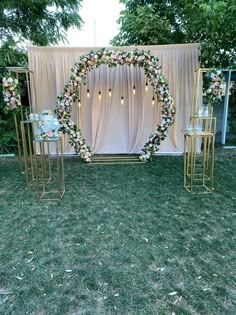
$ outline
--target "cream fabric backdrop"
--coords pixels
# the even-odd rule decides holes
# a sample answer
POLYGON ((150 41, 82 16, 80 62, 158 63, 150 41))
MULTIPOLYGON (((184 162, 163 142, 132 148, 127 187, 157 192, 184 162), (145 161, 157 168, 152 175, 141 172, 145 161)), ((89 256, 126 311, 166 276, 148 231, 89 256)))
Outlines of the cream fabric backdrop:
MULTIPOLYGON (((103 65, 91 71, 88 76, 88 85, 81 88, 81 109, 75 103, 72 113, 72 119, 81 127, 83 136, 91 147, 94 153, 138 153, 148 138, 149 134, 153 132, 160 119, 160 104, 151 105, 153 94, 151 85, 147 93, 145 89, 145 76, 142 68, 123 66, 112 68, 103 65), (124 105, 120 106, 120 100, 123 93, 124 99, 124 105), (88 99, 86 93, 88 87, 90 91, 90 98, 88 99), (98 100, 99 89, 102 94, 102 100, 98 100), (109 87, 112 91, 112 96, 108 97, 109 87), (135 96, 133 92, 134 84, 136 89, 135 96)), ((199 44, 194 44, 175 45, 124 47, 118 47, 126 51, 130 51, 136 48, 140 50, 150 50, 150 53, 159 58, 159 63, 162 68, 162 72, 168 80, 171 93, 175 99, 176 113, 175 124, 169 129, 168 138, 160 145, 160 152, 183 152, 183 136, 181 131, 189 121, 191 110, 193 88, 194 72, 199 66, 199 44)), ((39 112, 44 109, 55 109, 57 96, 61 94, 70 77, 71 70, 80 56, 99 49, 90 47, 82 48, 54 47, 28 47, 29 67, 33 72, 33 79, 35 87, 32 91, 34 109, 39 112)), ((65 153, 73 153, 74 151, 68 143, 66 135, 64 139, 65 147, 65 153)), ((114 51, 115 47, 106 47, 106 48, 114 51)))

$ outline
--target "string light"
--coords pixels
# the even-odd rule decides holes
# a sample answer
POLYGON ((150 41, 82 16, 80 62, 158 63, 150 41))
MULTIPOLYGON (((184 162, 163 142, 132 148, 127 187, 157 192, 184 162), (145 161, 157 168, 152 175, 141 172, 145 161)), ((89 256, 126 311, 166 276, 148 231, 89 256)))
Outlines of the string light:
POLYGON ((110 88, 108 93, 109 97, 111 97, 112 93, 110 88))
POLYGON ((89 76, 87 72, 87 98, 90 98, 89 83, 89 76))
POLYGON ((146 80, 145 89, 146 93, 148 90, 148 82, 146 80))
POLYGON ((133 90, 133 94, 137 93, 136 92, 135 83, 135 70, 136 70, 134 66, 133 67, 133 83, 134 81, 133 90))
POLYGON ((78 106, 80 109, 81 105, 81 100, 79 98, 78 102, 78 106))
POLYGON ((120 72, 121 78, 121 93, 122 97, 121 95, 121 101, 120 102, 122 107, 124 105, 124 101, 123 90, 123 67, 122 67, 120 72))
POLYGON ((155 97, 153 95, 152 102, 152 106, 156 105, 155 104, 155 97))
POLYGON ((99 94, 98 97, 100 101, 102 96, 101 95, 101 91, 99 91, 99 94))
POLYGON ((98 71, 99 75, 99 95, 98 96, 100 102, 102 96, 102 94, 101 96, 100 83, 100 67, 98 71))

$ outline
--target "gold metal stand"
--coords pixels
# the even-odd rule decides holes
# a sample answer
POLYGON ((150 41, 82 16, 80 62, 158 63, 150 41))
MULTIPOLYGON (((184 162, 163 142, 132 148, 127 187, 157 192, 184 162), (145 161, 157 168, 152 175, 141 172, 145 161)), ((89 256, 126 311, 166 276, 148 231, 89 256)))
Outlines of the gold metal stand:
POLYGON ((37 121, 24 120, 26 121, 21 121, 21 133, 22 137, 23 157, 22 161, 23 163, 23 173, 25 174, 26 178, 27 186, 36 186, 36 179, 35 158, 35 152, 33 142, 35 135, 35 128, 37 128, 37 121))
MULTIPOLYGON (((8 70, 9 74, 12 72, 16 74, 16 77, 19 82, 19 75, 25 75, 27 84, 27 88, 29 105, 29 110, 31 113, 32 109, 32 96, 30 87, 30 83, 31 81, 32 88, 35 89, 34 83, 33 80, 33 71, 30 70, 26 68, 18 67, 7 67, 6 69, 8 70), (31 75, 31 79, 30 81, 30 77, 31 75)), ((18 123, 16 114, 14 114, 14 121, 15 125, 17 142, 18 154, 18 158, 20 166, 22 172, 25 172, 24 167, 24 162, 23 160, 24 152, 22 152, 22 145, 21 140, 23 143, 23 135, 19 132, 18 127, 18 123)), ((28 113, 23 113, 23 110, 21 105, 20 108, 20 121, 22 121, 26 118, 24 116, 28 113)), ((37 103, 36 105, 36 111, 37 109, 37 103)), ((20 98, 21 100, 21 95, 20 98)))
POLYGON ((188 192, 195 194, 204 193, 209 193, 214 191, 213 183, 214 167, 214 152, 216 128, 216 119, 213 115, 213 108, 208 106, 207 106, 203 112, 199 109, 203 107, 201 102, 199 102, 199 91, 201 75, 211 69, 200 68, 195 73, 194 90, 192 108, 192 115, 190 118, 190 124, 183 130, 184 134, 184 186, 188 192))
POLYGON ((42 200, 55 200, 62 199, 64 195, 65 191, 64 176, 64 162, 63 157, 62 142, 60 137, 53 139, 34 140, 35 163, 36 177, 36 183, 38 198, 42 200), (53 146, 54 144, 56 151, 55 157, 50 156, 50 146, 53 146))
MULTIPOLYGON (((17 117, 15 113, 14 115, 14 119, 16 134, 17 144, 18 158, 20 166, 21 171, 23 172, 23 163, 22 159, 21 144, 19 132, 18 127, 17 117)), ((21 119, 23 115, 22 114, 22 109, 21 112, 21 119)))
POLYGON ((214 153, 215 133, 206 132, 196 133, 190 133, 192 134, 186 132, 184 135, 184 186, 188 192, 193 193, 208 193, 214 191, 213 183, 214 167, 214 153), (200 153, 197 152, 197 143, 200 139, 203 147, 200 153))

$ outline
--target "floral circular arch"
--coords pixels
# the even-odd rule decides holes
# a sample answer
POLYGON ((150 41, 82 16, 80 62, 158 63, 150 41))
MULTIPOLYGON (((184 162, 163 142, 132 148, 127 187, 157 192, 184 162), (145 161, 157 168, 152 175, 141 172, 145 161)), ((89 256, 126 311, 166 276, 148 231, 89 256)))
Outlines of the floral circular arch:
POLYGON ((115 67, 118 65, 130 65, 142 67, 149 82, 154 87, 154 92, 157 96, 158 100, 162 104, 161 111, 162 115, 161 120, 157 125, 156 131, 150 135, 148 140, 142 149, 139 157, 141 161, 150 161, 153 155, 159 148, 160 142, 167 137, 168 128, 174 121, 175 109, 173 99, 169 91, 168 83, 166 79, 161 73, 161 68, 158 64, 159 59, 151 55, 149 51, 139 51, 138 49, 128 52, 120 50, 107 50, 104 47, 96 52, 92 51, 85 55, 80 56, 79 61, 75 63, 69 82, 64 88, 64 93, 60 96, 57 97, 57 105, 55 111, 62 126, 61 131, 69 135, 69 141, 72 146, 74 146, 75 152, 79 154, 81 158, 87 162, 91 162, 91 157, 92 153, 90 147, 86 146, 86 141, 82 137, 81 131, 75 123, 71 119, 71 113, 73 102, 78 101, 79 95, 79 87, 83 84, 87 84, 87 75, 89 71, 102 65, 105 64, 111 67, 115 67))

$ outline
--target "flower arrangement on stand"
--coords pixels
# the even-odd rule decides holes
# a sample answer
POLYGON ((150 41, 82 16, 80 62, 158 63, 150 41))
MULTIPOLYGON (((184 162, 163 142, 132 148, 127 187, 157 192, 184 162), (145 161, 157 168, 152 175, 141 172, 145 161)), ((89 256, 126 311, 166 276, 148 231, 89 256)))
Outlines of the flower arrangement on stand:
POLYGON ((4 102, 6 103, 5 108, 5 110, 10 111, 16 112, 20 109, 21 105, 21 103, 18 85, 18 81, 13 75, 9 74, 2 79, 3 91, 4 102))
POLYGON ((205 99, 207 104, 211 106, 213 106, 217 104, 222 99, 222 95, 225 85, 225 81, 223 72, 220 70, 210 70, 205 74, 204 78, 204 82, 203 91, 205 95, 205 99))
POLYGON ((52 112, 49 110, 43 110, 40 115, 39 120, 34 121, 37 122, 36 135, 36 139, 43 139, 47 140, 54 139, 59 137, 59 131, 61 127, 61 126, 59 123, 58 118, 54 116, 52 112))
POLYGON ((96 52, 91 51, 86 55, 80 56, 79 61, 75 63, 75 65, 68 83, 64 88, 64 93, 60 96, 58 96, 57 107, 55 111, 62 126, 61 130, 65 133, 69 134, 70 143, 74 146, 76 152, 80 154, 80 157, 87 162, 91 162, 91 149, 87 146, 85 141, 82 137, 81 130, 74 123, 71 119, 71 111, 73 103, 74 102, 78 101, 79 88, 81 84, 86 84, 88 72, 94 68, 104 64, 108 65, 110 67, 115 67, 119 65, 131 65, 144 68, 144 72, 151 85, 153 86, 154 91, 162 105, 162 117, 160 122, 157 126, 156 132, 150 135, 149 139, 145 144, 140 155, 140 161, 150 161, 153 154, 157 151, 161 141, 166 138, 169 126, 174 122, 175 109, 173 99, 169 91, 168 83, 164 76, 161 73, 161 69, 158 63, 159 59, 149 54, 149 51, 143 51, 136 50, 127 52, 122 50, 107 50, 103 48, 96 52))

